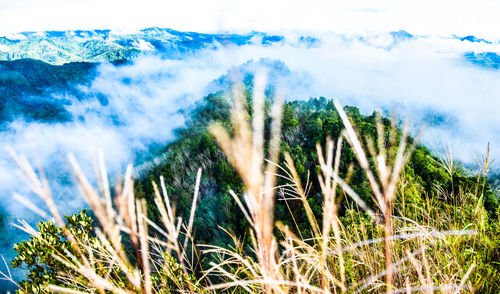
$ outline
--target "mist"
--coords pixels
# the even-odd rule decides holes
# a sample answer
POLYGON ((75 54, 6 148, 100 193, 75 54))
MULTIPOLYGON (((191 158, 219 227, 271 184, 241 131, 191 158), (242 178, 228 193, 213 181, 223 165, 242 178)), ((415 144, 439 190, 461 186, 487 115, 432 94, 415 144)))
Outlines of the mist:
POLYGON ((485 152, 487 144, 491 143, 493 157, 500 152, 500 147, 496 141, 500 133, 500 72, 497 66, 490 67, 472 63, 464 57, 467 52, 500 52, 500 44, 497 40, 489 42, 485 40, 473 42, 453 37, 425 36, 414 36, 398 33, 367 36, 350 36, 330 34, 321 34, 310 44, 299 43, 300 35, 289 35, 284 43, 267 46, 245 46, 234 49, 222 49, 212 53, 211 58, 222 63, 232 59, 236 65, 250 59, 269 58, 283 61, 294 74, 289 81, 281 84, 288 100, 322 96, 337 99, 342 103, 359 107, 364 114, 369 114, 378 108, 387 113, 394 110, 400 118, 410 120, 415 134, 422 129, 422 142, 439 154, 443 149, 443 145, 450 145, 454 152, 455 158, 467 162, 473 162, 473 158, 485 152))
MULTIPOLYGON (((21 217, 32 223, 41 219, 12 198, 12 192, 20 193, 43 209, 45 205, 29 192, 21 180, 13 161, 5 150, 9 148, 27 157, 45 170, 61 212, 67 214, 75 212, 86 206, 74 185, 67 159, 67 153, 73 153, 90 179, 94 180, 93 164, 99 151, 103 153, 111 179, 118 177, 129 163, 143 164, 150 152, 175 139, 174 129, 184 126, 186 111, 206 95, 217 90, 213 81, 233 68, 251 60, 257 63, 262 58, 281 60, 290 70, 292 74, 282 79, 278 86, 288 100, 322 96, 337 99, 342 103, 359 107, 365 115, 377 109, 388 111, 395 109, 400 117, 410 119, 414 129, 423 129, 423 143, 439 154, 443 144, 451 144, 457 158, 469 162, 484 151, 488 142, 492 143, 493 156, 499 155, 498 137, 500 133, 500 71, 472 64, 463 57, 466 52, 500 52, 500 43, 471 42, 449 37, 426 36, 402 38, 389 34, 366 36, 351 36, 331 34, 317 35, 311 43, 300 42, 300 34, 286 35, 285 41, 269 45, 255 44, 240 46, 221 46, 192 53, 181 59, 171 60, 155 54, 139 57, 129 64, 118 66, 103 64, 98 67, 98 74, 89 86, 81 86, 80 90, 88 97, 82 100, 65 93, 54 93, 54 99, 64 99, 72 102, 65 106, 72 117, 70 122, 47 123, 18 120, 7 125, 1 133, 0 152, 0 198, 9 222, 21 217)), ((3 232, 14 237, 2 240, 7 256, 13 253, 6 249, 27 236, 8 226, 3 232)))

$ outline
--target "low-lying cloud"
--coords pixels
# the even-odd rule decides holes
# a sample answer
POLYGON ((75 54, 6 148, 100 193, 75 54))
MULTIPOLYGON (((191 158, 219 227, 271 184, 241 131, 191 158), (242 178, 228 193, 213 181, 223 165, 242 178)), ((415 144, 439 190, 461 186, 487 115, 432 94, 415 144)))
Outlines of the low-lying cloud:
MULTIPOLYGON (((222 46, 216 50, 203 50, 179 60, 169 60, 153 55, 138 58, 129 65, 115 66, 106 63, 99 67, 97 76, 90 85, 80 89, 90 97, 82 100, 69 96, 64 98, 73 102, 66 107, 73 117, 72 122, 48 123, 18 121, 11 123, 2 134, 1 150, 8 147, 37 161, 47 172, 59 206, 64 213, 71 213, 86 205, 73 186, 66 158, 68 152, 74 153, 89 176, 93 174, 92 161, 101 149, 113 178, 121 173, 126 165, 155 145, 165 144, 174 138, 173 129, 183 126, 184 116, 180 111, 187 108, 214 89, 206 86, 232 68, 253 59, 268 58, 282 60, 296 76, 282 84, 287 100, 322 96, 339 99, 342 103, 358 106, 365 115, 376 109, 390 109, 396 106, 401 116, 410 118, 416 127, 425 127, 423 141, 439 152, 442 143, 450 143, 459 159, 470 161, 473 154, 482 153, 490 140, 494 155, 500 154, 497 139, 500 132, 500 71, 483 68, 466 62, 464 52, 500 52, 500 43, 468 42, 454 38, 416 37, 400 40, 390 35, 373 36, 364 38, 334 35, 321 35, 316 42, 309 44, 291 41, 268 45, 222 46)), ((12 192, 17 191, 44 207, 25 187, 16 173, 13 162, 3 150, 0 154, 0 195, 4 211, 11 216, 10 220, 29 217, 28 210, 11 199, 12 192)), ((18 239, 9 239, 8 246, 18 239)), ((296 38, 290 34, 286 40, 296 38)))

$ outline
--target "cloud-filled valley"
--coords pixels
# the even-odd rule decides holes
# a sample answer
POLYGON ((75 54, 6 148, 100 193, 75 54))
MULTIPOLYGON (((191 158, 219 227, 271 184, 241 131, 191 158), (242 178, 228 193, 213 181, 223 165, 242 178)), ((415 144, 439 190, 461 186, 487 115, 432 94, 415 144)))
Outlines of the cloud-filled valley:
POLYGON ((284 70, 268 69, 270 75, 285 73, 283 77, 271 77, 288 100, 322 96, 337 99, 342 103, 359 107, 365 115, 377 109, 390 112, 394 107, 401 118, 408 118, 416 129, 423 129, 423 142, 436 152, 440 152, 443 144, 450 144, 458 158, 468 162, 485 150, 487 142, 491 142, 493 155, 499 156, 500 114, 500 71, 497 67, 468 60, 466 54, 500 53, 499 41, 464 40, 455 37, 413 36, 401 33, 366 36, 351 36, 331 34, 321 34, 305 42, 301 35, 289 34, 282 40, 264 44, 260 41, 254 41, 241 45, 229 44, 191 51, 179 58, 167 58, 159 53, 150 52, 122 65, 101 63, 89 83, 75 86, 79 94, 62 90, 54 91, 49 98, 64 101, 62 106, 69 115, 69 120, 56 122, 17 118, 5 124, 1 129, 0 156, 0 198, 9 221, 26 216, 26 209, 11 197, 13 192, 18 192, 44 208, 39 200, 26 189, 16 172, 14 163, 5 150, 10 148, 40 164, 51 178, 57 202, 64 213, 75 212, 85 205, 73 185, 66 154, 73 152, 91 179, 93 172, 92 161, 96 159, 98 151, 102 151, 112 179, 121 174, 128 163, 140 164, 149 159, 148 154, 175 138, 174 130, 183 126, 186 115, 196 102, 219 87, 217 79, 244 64, 250 69, 272 65, 287 66, 284 70))

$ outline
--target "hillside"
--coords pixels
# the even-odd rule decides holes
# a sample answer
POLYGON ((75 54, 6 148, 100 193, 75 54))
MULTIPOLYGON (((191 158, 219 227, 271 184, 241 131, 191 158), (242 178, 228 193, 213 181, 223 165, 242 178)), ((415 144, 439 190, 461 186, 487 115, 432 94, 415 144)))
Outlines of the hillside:
POLYGON ((88 84, 95 75, 95 71, 97 64, 84 62, 80 62, 70 63, 58 66, 52 65, 39 60, 31 59, 21 59, 12 61, 0 61, 0 125, 17 118, 29 121, 32 120, 49 122, 54 121, 65 121, 70 118, 69 113, 64 109, 64 105, 69 103, 63 99, 55 97, 55 95, 65 96, 64 94, 83 97, 76 86, 88 84))
MULTIPOLYGON (((498 201, 482 176, 469 176, 459 167, 447 171, 446 162, 434 157, 424 146, 418 146, 398 177, 395 198, 389 202, 392 212, 387 216, 373 195, 374 188, 367 177, 366 169, 355 162, 359 155, 345 140, 338 156, 338 175, 346 180, 369 209, 357 207, 360 200, 353 201, 352 193, 338 187, 337 197, 326 207, 325 180, 324 159, 315 146, 340 136, 346 122, 332 101, 322 97, 308 100, 287 102, 283 109, 279 164, 285 168, 277 170, 275 209, 260 210, 249 202, 251 187, 240 166, 235 168, 235 157, 220 148, 221 143, 213 137, 214 121, 236 138, 241 128, 232 111, 233 100, 225 90, 205 97, 190 113, 187 126, 176 131, 178 137, 159 154, 160 164, 140 170, 134 189, 137 198, 134 210, 130 211, 134 194, 129 177, 114 193, 115 208, 97 200, 97 194, 78 170, 76 175, 86 197, 94 210, 98 228, 106 233, 93 235, 93 220, 85 211, 65 218, 66 232, 52 222, 40 222, 37 226, 42 238, 33 237, 16 245, 17 256, 12 263, 16 268, 25 265, 31 270, 26 280, 22 281, 20 294, 28 288, 46 292, 49 283, 85 292, 99 282, 109 289, 154 289, 161 294, 177 290, 198 293, 217 293, 214 289, 244 289, 251 293, 261 293, 268 284, 259 282, 268 269, 262 257, 272 245, 265 245, 257 224, 259 214, 270 214, 276 222, 267 224, 280 245, 274 249, 280 270, 276 273, 291 281, 298 276, 305 280, 300 283, 268 286, 288 292, 298 287, 312 287, 317 293, 322 280, 333 288, 363 289, 382 284, 402 288, 406 284, 418 289, 424 285, 436 285, 437 289, 457 288, 457 282, 468 279, 468 287, 483 293, 495 293, 500 284, 498 229, 498 201), (87 274, 88 269, 80 263, 70 268, 61 256, 87 254, 98 260, 91 264, 96 276, 87 274), (110 254, 131 268, 137 268, 146 277, 137 282, 110 254), (391 259, 407 266, 388 274, 386 261, 391 259), (240 201, 245 203, 252 216, 230 196, 230 189, 237 195, 245 195, 240 201), (131 234, 115 240, 124 224, 131 234), (193 207, 193 189, 199 192, 198 199, 193 207), (316 231, 329 222, 332 227, 321 232, 316 231), (423 266, 428 276, 427 281, 420 275, 423 266), (54 252, 58 259, 47 256, 46 251, 54 252), (197 168, 203 169, 197 185, 197 168), (191 208, 196 207, 194 218, 189 217, 191 208), (106 276, 106 282, 100 282, 96 277, 106 276), (165 188, 160 197, 158 183, 165 188), (71 279, 59 277, 61 270, 71 279), (148 216, 147 224, 143 219, 145 209, 148 216), (366 284, 359 284, 362 279, 371 279, 366 284), (67 236, 78 236, 76 243, 67 236), (121 213, 117 214, 105 209, 115 209, 121 213), (422 259, 410 259, 422 253, 422 259), (188 225, 180 220, 190 219, 188 225), (186 240, 184 234, 194 238, 186 240)), ((357 108, 345 106, 342 112, 348 115, 364 143, 376 140, 379 129, 389 138, 385 147, 389 153, 389 164, 397 165, 397 154, 403 140, 401 130, 390 128, 390 120, 375 113, 369 116, 362 115, 357 108)), ((270 112, 272 101, 268 98, 264 104, 264 154, 268 156, 272 136, 270 112)), ((247 84, 244 95, 251 106, 253 88, 247 84)), ((274 89, 269 87, 264 91, 272 96, 274 89)), ((250 106, 248 118, 256 115, 250 106)))
MULTIPOLYGON (((236 204, 228 194, 229 189, 239 192, 244 190, 242 182, 208 130, 209 125, 216 121, 228 127, 231 101, 227 93, 221 92, 208 96, 197 104, 196 108, 190 113, 186 128, 177 130, 177 140, 166 146, 161 157, 161 163, 153 168, 141 170, 136 189, 139 196, 148 198, 148 203, 154 203, 150 197, 154 194, 150 183, 159 181, 160 176, 167 178, 167 190, 176 203, 177 214, 188 216, 192 199, 192 191, 196 178, 196 170, 201 167, 203 171, 200 192, 200 202, 194 228, 198 242, 220 245, 230 243, 229 237, 220 227, 235 233, 239 236, 244 235, 247 225, 242 214, 235 210, 236 204)), ((315 175, 318 171, 318 160, 315 147, 317 142, 324 144, 327 138, 338 138, 340 134, 342 124, 331 100, 321 97, 303 101, 292 101, 285 104, 283 112, 281 151, 290 153, 302 181, 310 180, 311 184, 309 200, 316 214, 321 215, 321 189, 315 175)), ((408 182, 407 189, 415 205, 427 197, 434 197, 443 192, 452 192, 452 178, 427 148, 419 144, 402 175, 408 182)), ((346 151, 339 167, 343 176, 350 173, 351 184, 364 201, 373 205, 371 193, 366 177, 360 167, 356 165, 351 174, 348 168, 355 157, 345 141, 342 149, 346 151)), ((375 140, 376 128, 376 112, 369 116, 362 115, 356 107, 345 106, 345 111, 357 125, 360 133, 369 134, 375 140)), ((302 205, 287 207, 281 201, 277 201, 276 217, 291 226, 289 208, 300 226, 307 223, 302 205)), ((458 168, 453 175, 453 185, 470 190, 476 183, 476 177, 469 177, 465 171, 458 168)), ((485 191, 485 207, 493 217, 498 209, 498 198, 489 186, 485 191)), ((389 127, 390 120, 384 119, 384 126, 389 127)), ((266 90, 271 95, 273 91, 272 87, 266 90)), ((252 93, 249 87, 246 94, 252 93)), ((303 235, 309 235, 304 230, 303 235)))

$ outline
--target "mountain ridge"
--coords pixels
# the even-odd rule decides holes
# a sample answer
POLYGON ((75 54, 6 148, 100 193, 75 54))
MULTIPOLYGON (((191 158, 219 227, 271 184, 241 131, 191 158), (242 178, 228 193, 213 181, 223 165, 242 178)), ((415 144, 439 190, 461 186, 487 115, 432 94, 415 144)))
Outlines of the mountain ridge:
MULTIPOLYGON (((255 31, 240 34, 234 33, 211 33, 185 32, 167 28, 152 27, 134 31, 120 31, 108 29, 31 32, 23 32, 15 34, 0 36, 0 60, 8 61, 31 58, 40 60, 55 65, 59 65, 72 62, 116 62, 132 59, 142 55, 157 54, 166 59, 181 59, 202 49, 213 49, 232 46, 255 45, 266 46, 284 44, 296 47, 316 48, 322 44, 322 39, 316 36, 302 35, 271 34, 255 31)), ((398 45, 412 40, 429 38, 431 36, 415 35, 403 30, 396 30, 387 33, 363 36, 357 36, 337 35, 347 42, 358 41, 370 46, 390 51, 398 45)), ((490 48, 481 48, 480 52, 472 51, 463 53, 463 58, 469 63, 486 68, 493 69, 499 69, 499 52, 495 52, 490 48)), ((473 36, 462 36, 453 35, 440 37, 444 40, 451 39, 466 43, 485 44, 489 46, 496 46, 500 42, 473 36)))
POLYGON ((174 59, 179 58, 186 53, 191 53, 199 49, 210 48, 214 49, 220 46, 233 45, 237 46, 259 42, 262 46, 282 41, 284 37, 257 32, 253 32, 246 34, 208 34, 192 32, 182 32, 171 29, 154 27, 141 30, 134 33, 122 33, 110 30, 99 30, 85 31, 81 30, 67 31, 26 32, 0 37, 0 60, 38 59, 54 65, 59 65, 71 62, 114 62, 125 59, 130 59, 150 51, 162 53, 164 57, 174 59))

